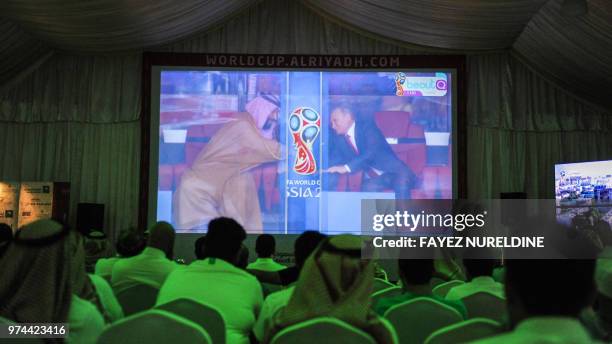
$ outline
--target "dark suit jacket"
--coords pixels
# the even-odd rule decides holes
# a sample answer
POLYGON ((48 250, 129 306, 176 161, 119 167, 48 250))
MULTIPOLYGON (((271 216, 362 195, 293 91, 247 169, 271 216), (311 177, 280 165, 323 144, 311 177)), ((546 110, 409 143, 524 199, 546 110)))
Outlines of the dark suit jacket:
POLYGON ((380 130, 373 121, 357 121, 355 124, 355 138, 359 154, 356 154, 351 146, 343 136, 332 133, 330 142, 331 146, 330 162, 331 166, 347 164, 353 173, 360 170, 366 170, 372 167, 383 172, 396 173, 403 169, 412 172, 408 166, 396 156, 380 130))

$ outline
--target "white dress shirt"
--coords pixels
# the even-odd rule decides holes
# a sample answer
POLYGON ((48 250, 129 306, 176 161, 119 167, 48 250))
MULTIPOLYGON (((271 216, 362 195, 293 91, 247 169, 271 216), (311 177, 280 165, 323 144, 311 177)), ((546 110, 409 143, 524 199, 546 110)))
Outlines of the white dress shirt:
POLYGON ((498 343, 511 344, 572 344, 593 343, 595 342, 590 336, 584 327, 576 319, 561 317, 533 317, 525 320, 518 324, 514 330, 508 333, 487 338, 474 342, 480 344, 498 343))
POLYGON ((488 276, 481 276, 474 278, 469 282, 456 286, 450 289, 445 298, 449 300, 459 300, 476 293, 481 292, 488 292, 502 298, 505 298, 504 288, 503 284, 495 281, 492 277, 488 276))
POLYGON ((108 281, 101 277, 93 274, 89 274, 90 279, 95 289, 100 301, 101 305, 103 306, 110 318, 111 322, 114 322, 124 317, 124 314, 122 308, 117 299, 108 281))
POLYGON ((73 295, 72 298, 67 320, 69 327, 69 331, 67 341, 68 343, 85 344, 89 343, 94 344, 96 343, 105 326, 103 317, 95 306, 90 302, 73 295))
POLYGON ((110 281, 114 264, 121 258, 118 257, 112 257, 108 258, 102 258, 97 261, 95 267, 95 274, 104 278, 110 281))
POLYGON ((254 276, 221 259, 215 258, 206 258, 208 259, 195 261, 185 268, 179 269, 170 274, 160 290, 156 304, 160 305, 181 298, 188 298, 215 308, 221 313, 226 325, 226 335, 227 343, 238 344, 249 344, 249 336, 263 303, 263 292, 260 284, 254 276))
POLYGON ((167 277, 170 273, 179 267, 180 265, 168 259, 163 251, 152 247, 146 247, 141 254, 133 257, 123 258, 116 262, 113 268, 111 282, 112 287, 115 292, 120 291, 137 284, 146 284, 159 289, 167 277))
POLYGON ((269 325, 269 321, 277 311, 287 305, 294 291, 295 286, 291 286, 291 287, 269 294, 264 301, 261 311, 253 329, 253 332, 256 338, 261 342, 264 338, 265 332, 269 325))
POLYGON ((266 271, 271 271, 273 272, 285 269, 287 267, 283 265, 276 262, 271 258, 257 258, 254 262, 249 264, 246 269, 250 269, 266 271))

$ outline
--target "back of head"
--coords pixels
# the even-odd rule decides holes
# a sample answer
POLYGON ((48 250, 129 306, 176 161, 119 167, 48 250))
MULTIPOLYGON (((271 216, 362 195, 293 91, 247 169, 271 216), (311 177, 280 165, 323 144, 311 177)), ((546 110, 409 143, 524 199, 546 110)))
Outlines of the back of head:
POLYGON ((201 260, 206 258, 205 249, 204 245, 205 245, 206 236, 202 236, 196 240, 194 244, 194 253, 196 257, 196 259, 201 260))
POLYGON ((465 250, 463 254, 463 264, 466 270, 466 274, 469 280, 477 277, 486 276, 492 276, 494 270, 498 265, 498 259, 491 259, 497 256, 495 251, 489 248, 474 248, 476 247, 465 250))
POLYGON ((222 259, 233 264, 237 263, 238 254, 243 242, 246 237, 246 233, 243 227, 233 219, 224 217, 220 217, 214 219, 209 222, 204 248, 208 257, 222 259))
POLYGON ((497 265, 497 261, 494 259, 463 259, 463 262, 468 278, 471 279, 482 276, 492 276, 493 271, 497 265))
POLYGON ((130 228, 121 231, 118 238, 116 245, 116 250, 119 255, 123 257, 131 257, 140 254, 145 247, 146 243, 145 237, 142 232, 135 228, 130 228))
POLYGON ((515 323, 525 317, 542 316, 562 316, 577 317, 583 308, 590 304, 595 289, 594 282, 595 261, 591 259, 573 260, 547 260, 541 259, 527 260, 520 259, 506 261, 506 295, 511 317, 515 323))
POLYGON ((2 223, 0 223, 0 244, 8 241, 12 240, 13 236, 13 233, 11 228, 8 224, 2 223))
POLYGON ((275 252, 275 240, 273 236, 269 234, 262 234, 257 237, 256 242, 255 250, 259 258, 270 258, 275 252))
POLYGON ((173 252, 175 236, 175 231, 171 224, 163 221, 158 222, 150 229, 149 234, 147 246, 158 249, 164 252, 168 259, 173 259, 173 252))
POLYGON ((295 263, 298 268, 302 267, 305 261, 312 252, 316 249, 320 242, 321 242, 328 237, 326 235, 316 231, 305 231, 297 238, 294 244, 294 249, 295 263))
POLYGON ((398 267, 401 279, 405 285, 421 285, 428 284, 433 276, 434 268, 434 263, 433 259, 398 259, 398 267))
POLYGON ((0 285, 0 316, 17 322, 32 323, 49 323, 66 322, 72 294, 71 273, 71 263, 72 255, 69 238, 69 230, 53 220, 41 220, 29 224, 21 228, 16 234, 14 239, 6 249, 5 255, 0 260, 0 271, 2 271, 2 281, 0 285))

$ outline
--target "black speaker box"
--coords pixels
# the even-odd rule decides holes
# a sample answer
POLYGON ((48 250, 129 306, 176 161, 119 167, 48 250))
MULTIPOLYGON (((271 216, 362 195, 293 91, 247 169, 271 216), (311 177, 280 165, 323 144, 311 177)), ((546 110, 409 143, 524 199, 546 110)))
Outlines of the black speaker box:
POLYGON ((105 209, 104 204, 92 203, 79 203, 77 206, 77 230, 83 234, 86 235, 93 231, 99 231, 104 232, 104 213, 105 209))

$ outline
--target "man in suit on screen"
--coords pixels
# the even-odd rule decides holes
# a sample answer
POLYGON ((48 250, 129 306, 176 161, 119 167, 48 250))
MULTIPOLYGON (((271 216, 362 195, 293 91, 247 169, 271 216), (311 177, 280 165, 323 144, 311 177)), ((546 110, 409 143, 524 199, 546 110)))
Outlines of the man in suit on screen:
POLYGON ((325 172, 335 174, 342 174, 364 171, 364 179, 362 183, 362 191, 369 192, 378 192, 392 188, 395 192, 396 199, 410 199, 410 191, 413 187, 415 176, 410 168, 396 156, 380 130, 373 121, 356 120, 353 112, 348 106, 340 106, 333 109, 331 113, 331 125, 336 134, 330 136, 330 160, 331 166, 325 172))

